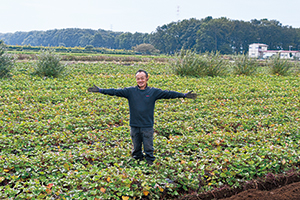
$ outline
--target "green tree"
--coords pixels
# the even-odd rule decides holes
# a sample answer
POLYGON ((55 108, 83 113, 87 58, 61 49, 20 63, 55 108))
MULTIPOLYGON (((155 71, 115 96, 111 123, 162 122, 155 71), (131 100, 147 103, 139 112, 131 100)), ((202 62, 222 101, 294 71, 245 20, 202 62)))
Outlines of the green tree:
POLYGON ((102 47, 106 46, 104 44, 105 42, 101 34, 98 33, 94 35, 92 41, 91 40, 91 45, 93 45, 95 47, 102 47))
POLYGON ((179 35, 177 31, 177 23, 173 22, 172 23, 165 25, 162 26, 157 28, 151 39, 151 44, 152 44, 158 49, 165 53, 173 53, 176 51, 181 49, 181 47, 179 44, 179 35))
POLYGON ((210 20, 206 22, 203 23, 200 29, 197 33, 198 35, 197 46, 197 50, 202 52, 209 51, 209 52, 214 51, 220 51, 221 54, 231 54, 233 53, 232 48, 230 45, 231 23, 230 19, 224 18, 219 18, 221 19, 210 20))
POLYGON ((181 48, 195 50, 198 52, 215 51, 219 51, 223 54, 240 54, 247 53, 249 44, 258 42, 267 44, 270 49, 289 49, 291 46, 293 50, 300 50, 300 29, 289 26, 283 26, 279 21, 264 19, 259 20, 254 19, 249 22, 238 20, 232 20, 223 17, 214 19, 210 16, 200 20, 193 18, 167 24, 157 27, 157 29, 151 33, 129 33, 108 31, 100 29, 99 30, 71 28, 42 31, 18 32, 14 33, 0 34, 0 39, 3 39, 6 44, 14 45, 49 46, 58 46, 62 44, 67 47, 83 46, 92 45, 96 47, 100 47, 118 49, 125 49, 129 50, 138 45, 145 43, 151 44, 163 53, 172 54, 179 51, 181 48))

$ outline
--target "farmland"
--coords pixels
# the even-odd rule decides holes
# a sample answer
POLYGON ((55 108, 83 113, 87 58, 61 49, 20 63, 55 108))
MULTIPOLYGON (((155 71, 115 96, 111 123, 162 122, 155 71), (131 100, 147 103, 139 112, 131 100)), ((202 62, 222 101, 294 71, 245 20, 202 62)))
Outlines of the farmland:
POLYGON ((255 76, 238 76, 191 78, 177 76, 173 75, 167 65, 156 62, 138 63, 126 66, 116 62, 96 63, 75 63, 68 65, 69 74, 59 78, 45 78, 32 75, 33 61, 17 63, 11 78, 1 79, 0 104, 0 198, 31 198, 78 199, 84 197, 88 199, 137 199, 149 197, 151 199, 177 198, 185 194, 196 192, 201 193, 224 187, 236 188, 241 187, 248 181, 272 174, 281 174, 290 171, 299 173, 300 159, 300 125, 299 121, 300 111, 300 76, 279 76, 263 74, 255 76), (192 90, 199 95, 196 100, 184 99, 160 100, 156 102, 154 143, 156 160, 152 166, 147 166, 146 162, 137 163, 131 160, 131 147, 128 104, 126 99, 87 92, 88 87, 95 84, 103 88, 117 88, 135 85, 134 72, 141 68, 147 70, 150 75, 149 86, 182 92, 192 90))

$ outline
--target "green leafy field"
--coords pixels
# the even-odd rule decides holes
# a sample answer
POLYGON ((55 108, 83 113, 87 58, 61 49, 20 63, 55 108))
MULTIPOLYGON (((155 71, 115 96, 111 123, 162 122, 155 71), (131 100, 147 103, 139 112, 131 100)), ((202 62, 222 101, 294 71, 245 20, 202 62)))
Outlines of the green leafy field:
POLYGON ((31 75, 33 62, 18 63, 12 78, 0 80, 0 198, 39 198, 76 199, 84 197, 88 199, 130 199, 148 197, 152 199, 174 198, 195 191, 199 193, 226 186, 238 187, 247 181, 272 173, 277 174, 293 169, 299 172, 300 156, 300 125, 299 121, 300 111, 300 76, 285 77, 264 75, 252 77, 240 76, 196 78, 186 78, 172 75, 166 66, 152 63, 128 66, 113 64, 74 64, 69 66, 71 71, 68 76, 55 79, 38 77, 31 75), (153 166, 148 167, 145 162, 137 163, 132 161, 130 156, 132 147, 129 130, 129 111, 126 99, 87 92, 87 88, 94 83, 103 88, 135 86, 134 72, 142 67, 150 73, 150 86, 182 92, 193 90, 200 95, 196 100, 177 99, 157 101, 155 116, 155 136, 154 143, 156 160, 153 166))

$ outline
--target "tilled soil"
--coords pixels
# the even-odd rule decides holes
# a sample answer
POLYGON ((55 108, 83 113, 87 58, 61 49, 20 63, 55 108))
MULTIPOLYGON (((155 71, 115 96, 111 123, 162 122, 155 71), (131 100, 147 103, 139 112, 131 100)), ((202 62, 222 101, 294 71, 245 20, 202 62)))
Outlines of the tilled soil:
POLYGON ((224 198, 221 200, 300 200, 300 182, 296 182, 279 188, 268 191, 264 191, 256 189, 250 189, 237 194, 228 198, 224 198))
POLYGON ((277 175, 269 174, 264 178, 258 179, 259 180, 254 180, 245 184, 240 188, 235 188, 233 189, 228 187, 220 188, 204 193, 196 194, 196 193, 183 196, 180 200, 186 199, 189 200, 300 200, 300 173, 298 172, 294 173, 277 175))

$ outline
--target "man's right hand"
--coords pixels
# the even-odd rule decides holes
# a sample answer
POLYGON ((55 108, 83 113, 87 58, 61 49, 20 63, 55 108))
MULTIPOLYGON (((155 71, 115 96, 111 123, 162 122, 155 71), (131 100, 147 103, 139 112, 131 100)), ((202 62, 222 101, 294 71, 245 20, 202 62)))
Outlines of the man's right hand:
POLYGON ((102 90, 100 88, 95 85, 92 87, 88 88, 88 92, 99 92, 102 90))

